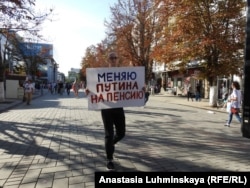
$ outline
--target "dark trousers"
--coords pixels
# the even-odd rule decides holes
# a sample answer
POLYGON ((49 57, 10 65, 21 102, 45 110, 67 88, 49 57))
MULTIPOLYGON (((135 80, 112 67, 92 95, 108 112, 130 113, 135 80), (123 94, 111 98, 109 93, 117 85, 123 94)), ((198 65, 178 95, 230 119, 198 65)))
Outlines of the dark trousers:
POLYGON ((201 101, 201 97, 200 99, 201 95, 200 97, 200 92, 197 91, 196 94, 195 99, 196 97, 196 101, 201 101))
POLYGON ((71 89, 67 88, 67 94, 70 95, 70 90, 71 89))
POLYGON ((149 94, 148 90, 146 93, 145 91, 145 105, 149 99, 150 92, 149 94))
POLYGON ((113 146, 125 136, 125 126, 126 128, 125 120, 125 116, 123 108, 114 108, 112 109, 102 109, 101 112, 103 122, 104 126, 105 136, 105 145, 106 155, 108 160, 112 160, 115 148, 115 146, 113 146), (115 127, 115 133, 114 130, 114 125, 115 127))
POLYGON ((190 97, 193 102, 192 94, 193 93, 189 92, 188 91, 187 95, 188 102, 190 97))

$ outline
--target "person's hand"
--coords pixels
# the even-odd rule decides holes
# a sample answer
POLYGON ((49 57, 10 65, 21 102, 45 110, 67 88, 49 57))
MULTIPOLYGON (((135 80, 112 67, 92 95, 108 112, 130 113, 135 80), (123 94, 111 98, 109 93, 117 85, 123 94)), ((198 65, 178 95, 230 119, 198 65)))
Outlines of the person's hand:
POLYGON ((142 87, 142 91, 144 91, 145 93, 146 89, 145 87, 144 87, 142 87))
POLYGON ((88 88, 86 88, 85 91, 85 92, 87 96, 90 92, 88 88))

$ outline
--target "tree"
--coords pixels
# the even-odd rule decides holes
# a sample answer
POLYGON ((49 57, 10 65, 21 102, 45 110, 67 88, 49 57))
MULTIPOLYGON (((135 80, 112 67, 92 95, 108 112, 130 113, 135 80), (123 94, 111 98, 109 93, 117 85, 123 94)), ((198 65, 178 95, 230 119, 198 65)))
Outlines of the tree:
MULTIPOLYGON (((15 54, 10 51, 16 48, 12 47, 16 44, 9 42, 10 36, 17 36, 18 32, 21 35, 25 35, 25 37, 31 41, 38 38, 42 38, 43 37, 39 34, 40 28, 44 21, 48 19, 50 15, 52 15, 53 10, 51 9, 47 12, 43 13, 35 12, 34 10, 35 4, 35 0, 1 0, 0 3, 0 61, 0 91, 4 91, 4 75, 6 67, 8 57, 8 53, 15 54)), ((0 100, 4 100, 4 92, 0 93, 0 100)))
POLYGON ((15 38, 12 32, 9 32, 5 29, 0 29, 0 69, 0 101, 3 101, 5 96, 5 89, 6 87, 4 82, 6 74, 7 74, 11 71, 9 68, 10 63, 14 60, 15 54, 15 48, 13 44, 15 38))
POLYGON ((51 14, 52 16, 53 9, 48 10, 44 10, 47 12, 39 12, 34 10, 36 3, 35 5, 35 0, 1 0, 0 5, 0 22, 1 20, 0 28, 3 28, 8 30, 9 31, 13 31, 25 34, 25 38, 29 40, 29 41, 34 39, 34 36, 42 38, 42 37, 39 33, 40 29, 41 30, 40 26, 48 19, 50 19, 51 14))
POLYGON ((146 79, 145 77, 146 82, 150 78, 152 71, 153 60, 152 53, 152 49, 157 45, 157 41, 162 37, 158 34, 162 31, 157 21, 158 17, 157 11, 158 3, 157 1, 147 0, 119 0, 114 6, 110 7, 111 13, 111 18, 109 22, 105 20, 105 25, 107 29, 107 34, 117 52, 119 53, 127 64, 130 62, 138 66, 145 66, 146 79))
POLYGON ((101 67, 105 67, 109 64, 106 63, 106 59, 108 52, 107 44, 106 43, 107 41, 105 40, 100 43, 96 45, 92 45, 90 46, 86 49, 84 57, 82 59, 81 64, 80 79, 86 81, 86 69, 89 68, 101 67))
POLYGON ((32 78, 34 81, 35 76, 38 76, 39 68, 40 66, 48 64, 47 63, 46 59, 51 59, 52 57, 51 53, 49 52, 53 51, 53 47, 51 44, 35 43, 25 42, 21 42, 23 43, 19 43, 19 48, 18 48, 22 56, 22 60, 25 62, 25 66, 26 74, 32 78))
MULTIPOLYGON (((238 73, 238 68, 241 68, 243 64, 245 21, 246 19, 244 13, 245 1, 241 0, 184 0, 180 1, 176 0, 167 0, 162 7, 165 11, 161 11, 163 18, 165 13, 172 18, 168 22, 163 25, 164 29, 163 38, 160 45, 155 48, 157 52, 157 60, 170 64, 177 61, 182 62, 178 65, 185 68, 190 61, 195 60, 200 61, 200 64, 204 69, 200 75, 200 78, 204 78, 208 80, 210 88, 216 87, 216 82, 217 76, 236 74, 238 73)), ((211 105, 215 104, 214 98, 209 100, 211 105)), ((215 95, 210 93, 210 96, 217 96, 215 95)), ((217 89, 209 91, 217 91, 217 89)))

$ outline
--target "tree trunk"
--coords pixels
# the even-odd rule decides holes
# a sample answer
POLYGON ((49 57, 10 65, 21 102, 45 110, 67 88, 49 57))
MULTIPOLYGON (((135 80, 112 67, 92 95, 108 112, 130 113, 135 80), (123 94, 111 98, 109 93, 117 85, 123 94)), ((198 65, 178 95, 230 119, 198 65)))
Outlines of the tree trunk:
POLYGON ((214 107, 218 106, 217 105, 217 102, 218 90, 217 86, 210 86, 209 95, 209 106, 214 107))

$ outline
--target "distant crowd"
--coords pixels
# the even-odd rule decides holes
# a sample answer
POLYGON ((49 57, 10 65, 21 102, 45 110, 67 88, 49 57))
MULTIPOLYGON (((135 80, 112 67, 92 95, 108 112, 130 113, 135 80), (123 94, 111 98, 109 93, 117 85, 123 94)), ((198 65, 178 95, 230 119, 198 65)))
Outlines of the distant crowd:
POLYGON ((24 89, 24 98, 25 96, 25 92, 26 94, 28 89, 31 93, 34 93, 36 90, 42 93, 43 95, 43 90, 46 89, 52 94, 56 94, 63 95, 63 93, 67 93, 65 94, 70 95, 70 91, 72 90, 76 98, 78 95, 79 89, 84 88, 84 84, 81 80, 80 82, 76 80, 73 82, 66 82, 60 81, 54 82, 50 82, 46 84, 42 82, 39 83, 39 82, 34 83, 30 78, 29 80, 27 80, 19 86, 22 86, 24 89), (29 86, 26 84, 29 83, 29 86), (27 88, 29 87, 30 89, 27 88))

